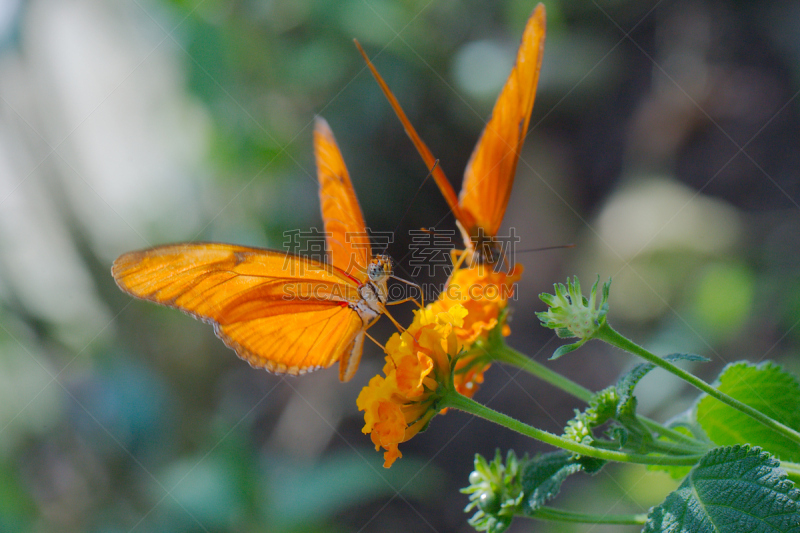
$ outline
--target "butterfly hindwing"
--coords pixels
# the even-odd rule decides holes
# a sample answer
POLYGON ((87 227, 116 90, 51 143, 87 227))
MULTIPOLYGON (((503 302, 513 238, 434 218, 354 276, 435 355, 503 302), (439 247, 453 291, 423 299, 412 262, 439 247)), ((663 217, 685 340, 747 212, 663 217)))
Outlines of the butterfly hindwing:
POLYGON ((270 316, 215 326, 216 334, 242 358, 255 367, 262 367, 277 373, 299 374, 330 366, 339 360, 343 369, 347 367, 346 361, 351 357, 355 340, 365 325, 358 313, 345 306, 337 305, 328 306, 307 310, 300 306, 281 316, 270 316))

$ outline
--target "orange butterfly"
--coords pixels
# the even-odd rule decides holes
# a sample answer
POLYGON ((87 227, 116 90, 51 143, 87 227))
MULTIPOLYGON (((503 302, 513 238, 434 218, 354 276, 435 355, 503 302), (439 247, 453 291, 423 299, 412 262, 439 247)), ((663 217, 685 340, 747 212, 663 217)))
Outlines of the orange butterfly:
POLYGON ((341 154, 328 123, 317 117, 314 130, 314 143, 329 264, 286 252, 219 243, 179 243, 123 254, 113 263, 112 274, 120 289, 132 296, 181 310, 198 319, 213 324, 217 336, 253 367, 264 368, 272 372, 298 375, 339 362, 340 381, 349 381, 358 368, 367 329, 386 311, 388 278, 392 276, 392 262, 386 254, 373 257, 361 210, 341 154))
POLYGON ((466 167, 461 192, 458 197, 440 166, 434 164, 435 158, 416 132, 394 96, 356 40, 356 45, 419 153, 428 167, 455 217, 466 246, 466 257, 476 256, 480 261, 497 262, 498 258, 495 240, 507 206, 519 156, 527 132, 540 72, 545 34, 545 7, 539 3, 528 20, 514 66, 494 107, 491 118, 485 127, 466 167))

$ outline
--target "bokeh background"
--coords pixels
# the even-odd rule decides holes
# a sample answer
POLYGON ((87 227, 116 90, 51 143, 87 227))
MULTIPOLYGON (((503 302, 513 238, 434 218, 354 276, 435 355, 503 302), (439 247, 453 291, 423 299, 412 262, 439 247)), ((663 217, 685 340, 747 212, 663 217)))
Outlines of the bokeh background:
MULTIPOLYGON (((405 456, 388 471, 364 434, 354 398, 383 362, 378 348, 369 345, 355 380, 341 385, 335 369, 293 379, 253 370, 215 339, 211 328, 175 311, 132 300, 115 288, 109 265, 121 252, 172 241, 213 240, 282 248, 284 231, 321 226, 310 137, 314 114, 324 115, 337 135, 370 228, 398 233, 389 253, 404 258, 410 228, 454 229, 447 207, 432 182, 409 204, 427 172, 351 43, 355 36, 365 46, 455 186, 508 72, 533 1, 413 0, 1 0, 0 5, 0 531, 71 532, 469 531, 463 494, 475 451, 492 456, 496 448, 532 454, 547 448, 455 411, 434 419, 429 430, 401 447, 405 456)), ((800 149, 800 4, 784 1, 623 0, 575 2, 547 0, 548 32, 538 97, 505 222, 523 238, 517 250, 573 243, 576 248, 515 255, 526 268, 514 307, 510 344, 544 362, 559 343, 537 323, 538 294, 575 273, 585 282, 613 277, 610 320, 624 333, 659 353, 697 352, 713 360, 693 369, 709 380, 729 361, 774 359, 797 373, 800 311, 800 149)), ((556 506, 592 512, 644 512, 675 486, 667 476, 637 468, 611 468, 591 479, 579 475, 567 482, 556 506)), ((513 369, 495 367, 476 399, 556 433, 581 404, 513 369)), ((591 344, 549 365, 588 387, 602 389, 635 363, 628 355, 591 344)), ((687 408, 695 393, 655 371, 639 386, 642 411, 663 421, 687 408)), ((623 531, 621 527, 562 526, 519 520, 512 531, 623 531)), ((386 340, 392 328, 383 320, 373 333, 386 340)))

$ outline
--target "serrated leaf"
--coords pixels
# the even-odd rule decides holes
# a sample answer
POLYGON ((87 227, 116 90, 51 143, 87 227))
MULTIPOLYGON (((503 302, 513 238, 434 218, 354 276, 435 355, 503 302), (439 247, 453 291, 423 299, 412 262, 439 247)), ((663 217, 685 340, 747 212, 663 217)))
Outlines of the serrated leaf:
POLYGON ((800 493, 787 478, 778 461, 759 447, 738 446, 717 448, 707 453, 692 470, 677 490, 668 495, 664 502, 651 510, 643 533, 800 533, 800 493))
POLYGON ((616 383, 616 387, 619 398, 620 404, 623 404, 629 401, 633 394, 633 390, 640 380, 656 366, 651 363, 641 363, 620 377, 616 383))
POLYGON ((524 510, 526 515, 533 516, 534 511, 556 496, 559 492, 562 483, 568 476, 583 470, 583 465, 572 454, 563 452, 553 452, 535 457, 525 467, 522 479, 525 505, 524 510))
POLYGON ((665 360, 672 361, 677 361, 682 360, 696 362, 708 362, 711 360, 708 358, 700 355, 688 353, 672 353, 664 357, 665 360))
MULTIPOLYGON (((646 376, 656 366, 651 363, 641 363, 620 377, 615 385, 619 399, 617 406, 616 418, 632 432, 632 436, 638 437, 634 442, 641 441, 646 442, 652 440, 652 436, 645 426, 636 419, 637 399, 634 395, 634 390, 640 380, 646 376)), ((683 353, 673 353, 664 357, 665 360, 672 361, 682 360, 695 361, 708 361, 708 359, 699 355, 683 353)))
POLYGON ((579 341, 579 342, 567 345, 563 345, 556 350, 550 358, 550 360, 554 360, 566 354, 576 350, 581 347, 584 343, 584 341, 579 341))
MULTIPOLYGON (((638 365, 618 379, 616 386, 618 394, 620 398, 620 405, 623 406, 628 403, 633 394, 633 390, 640 380, 656 366, 651 363, 643 363, 638 365)), ((684 360, 698 362, 706 362, 710 359, 699 355, 684 353, 673 353, 664 357, 665 360, 672 361, 684 360)))
MULTIPOLYGON (((744 362, 727 365, 715 385, 719 390, 744 403, 761 411, 776 420, 794 429, 800 430, 800 386, 794 376, 784 371, 777 365, 770 362, 754 365, 744 362)), ((800 446, 788 438, 770 429, 744 414, 711 397, 704 395, 697 404, 695 415, 697 421, 712 441, 718 445, 748 444, 760 446, 781 459, 796 462, 800 461, 800 446)))
POLYGON ((586 456, 579 456, 576 460, 582 467, 583 472, 592 475, 596 474, 606 465, 608 461, 592 457, 586 456))

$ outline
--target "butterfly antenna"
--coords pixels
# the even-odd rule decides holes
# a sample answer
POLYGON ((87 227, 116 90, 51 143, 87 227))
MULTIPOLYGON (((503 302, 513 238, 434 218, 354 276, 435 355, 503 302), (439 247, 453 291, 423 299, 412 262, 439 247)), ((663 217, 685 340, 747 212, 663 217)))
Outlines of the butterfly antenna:
POLYGON ((515 251, 514 253, 525 253, 545 251, 559 249, 564 249, 575 248, 577 244, 567 244, 563 245, 558 245, 536 248, 519 251, 515 251))
POLYGON ((434 228, 420 228, 420 232, 426 233, 433 236, 450 237, 452 236, 452 232, 445 233, 436 231, 434 228))
MULTIPOLYGON (((577 246, 574 244, 568 244, 564 245, 557 245, 530 249, 518 251, 514 251, 513 254, 517 254, 535 252, 545 251, 549 250, 562 249, 573 248, 577 246)), ((510 264, 508 256, 510 252, 504 249, 501 249, 502 258, 501 258, 503 267, 509 270, 510 268, 510 264)))
MULTIPOLYGON (((392 233, 393 236, 397 234, 404 220, 410 211, 411 208, 426 182, 432 177, 434 169, 438 167, 439 163, 439 159, 436 159, 431 170, 428 173, 425 179, 421 183, 416 191, 414 195, 408 204, 404 213, 401 217, 397 225, 392 233)), ((385 253, 391 241, 388 241, 383 250, 383 253, 385 253)))

